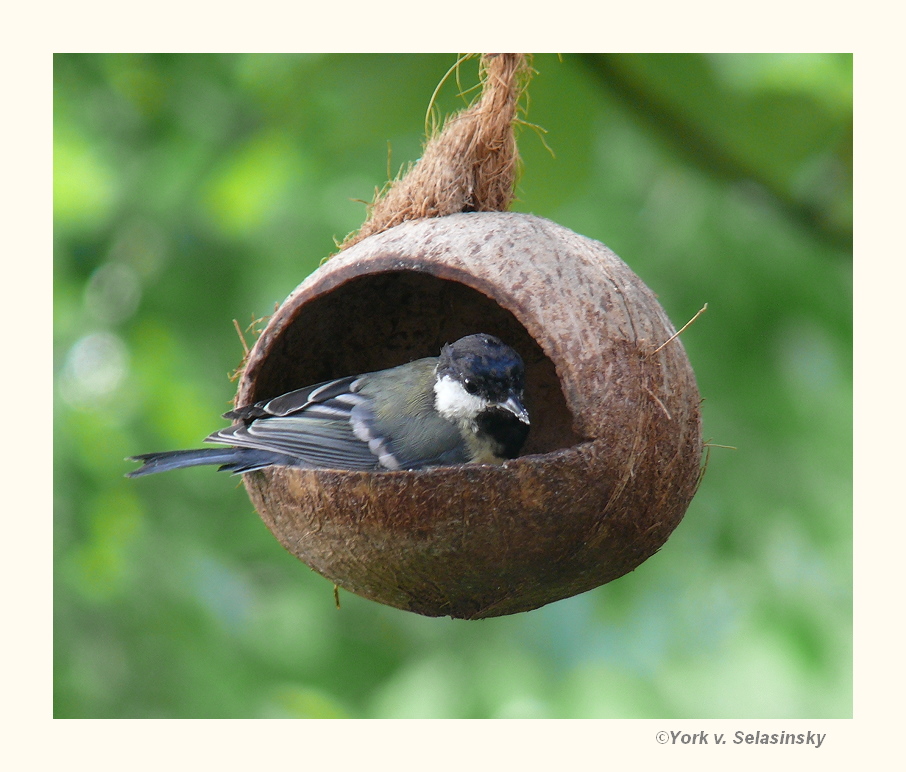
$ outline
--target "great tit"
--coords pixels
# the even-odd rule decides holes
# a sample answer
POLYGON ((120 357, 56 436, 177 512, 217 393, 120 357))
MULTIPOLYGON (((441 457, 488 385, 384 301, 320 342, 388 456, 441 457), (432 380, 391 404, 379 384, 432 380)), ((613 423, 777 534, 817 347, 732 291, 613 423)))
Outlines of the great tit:
POLYGON ((127 478, 198 465, 220 465, 220 469, 240 474, 273 466, 379 471, 419 469, 436 466, 469 463, 499 463, 517 456, 529 432, 529 415, 522 401, 525 382, 524 364, 518 353, 494 336, 475 333, 443 347, 439 357, 424 358, 386 370, 336 379, 304 388, 223 414, 235 423, 208 436, 204 442, 221 443, 230 447, 148 453, 126 459, 143 462, 143 466, 127 474, 127 478))

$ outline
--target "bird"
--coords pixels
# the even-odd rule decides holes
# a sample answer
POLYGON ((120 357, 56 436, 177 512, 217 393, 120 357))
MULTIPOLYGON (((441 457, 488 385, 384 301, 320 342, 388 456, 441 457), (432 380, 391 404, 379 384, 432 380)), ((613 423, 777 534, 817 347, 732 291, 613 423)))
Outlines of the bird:
POLYGON ((525 369, 522 358, 515 350, 493 335, 479 332, 443 346, 439 356, 423 358, 388 369, 323 382, 233 410, 222 415, 235 423, 208 436, 204 441, 228 446, 149 453, 127 458, 144 464, 125 475, 135 477, 193 466, 218 465, 220 471, 242 474, 276 466, 341 470, 380 471, 415 470, 458 464, 499 464, 518 456, 530 429, 530 417, 524 403, 525 369))

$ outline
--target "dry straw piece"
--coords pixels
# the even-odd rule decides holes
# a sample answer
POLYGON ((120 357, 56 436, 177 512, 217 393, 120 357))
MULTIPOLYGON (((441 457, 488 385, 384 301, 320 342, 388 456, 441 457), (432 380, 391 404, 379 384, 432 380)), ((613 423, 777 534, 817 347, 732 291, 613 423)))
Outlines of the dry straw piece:
POLYGON ((657 551, 681 520, 698 484, 702 451, 698 389, 683 346, 655 296, 629 268, 605 246, 537 216, 488 210, 506 206, 511 198, 517 158, 511 133, 525 60, 521 55, 498 55, 484 59, 485 89, 480 101, 446 123, 444 131, 427 145, 424 157, 375 204, 370 220, 345 248, 304 281, 278 309, 250 353, 236 400, 245 405, 321 380, 380 369, 438 353, 443 344, 475 331, 497 335, 519 351, 527 366, 526 402, 533 421, 524 456, 500 466, 474 465, 382 473, 276 468, 244 475, 245 486, 264 522, 289 551, 339 586, 373 600, 425 615, 479 618, 525 611, 593 588, 627 573, 657 551), (455 152, 445 146, 450 131, 455 139, 455 152), (458 176, 442 178, 455 162, 458 176))

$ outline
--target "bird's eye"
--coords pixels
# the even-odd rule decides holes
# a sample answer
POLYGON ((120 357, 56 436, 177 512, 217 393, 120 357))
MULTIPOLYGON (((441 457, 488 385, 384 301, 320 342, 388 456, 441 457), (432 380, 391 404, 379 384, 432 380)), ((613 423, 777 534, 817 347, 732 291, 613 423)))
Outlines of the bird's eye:
POLYGON ((465 379, 463 383, 465 389, 468 393, 473 395, 478 392, 478 385, 471 379, 465 379))

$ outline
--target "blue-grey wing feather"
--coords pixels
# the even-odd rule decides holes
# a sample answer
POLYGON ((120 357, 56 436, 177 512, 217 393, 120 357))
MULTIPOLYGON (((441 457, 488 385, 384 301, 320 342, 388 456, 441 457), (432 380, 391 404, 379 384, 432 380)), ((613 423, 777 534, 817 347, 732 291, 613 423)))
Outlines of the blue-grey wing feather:
POLYGON ((371 470, 381 468, 378 457, 355 435, 351 421, 352 405, 335 399, 324 403, 317 403, 305 409, 298 408, 287 416, 275 415, 234 425, 214 433, 207 438, 206 442, 220 442, 236 446, 279 452, 297 458, 302 466, 371 470))
POLYGON ((315 405, 352 392, 354 383, 359 379, 356 375, 325 382, 286 393, 272 399, 237 408, 224 414, 226 418, 248 421, 258 418, 287 416, 310 408, 315 405))
POLYGON ((352 376, 322 383, 232 411, 225 416, 241 422, 208 436, 206 441, 280 453, 298 460, 299 465, 360 470, 413 469, 429 466, 464 463, 469 460, 457 428, 433 410, 433 375, 437 359, 430 358, 410 363, 403 371, 397 369, 361 376, 352 376))

